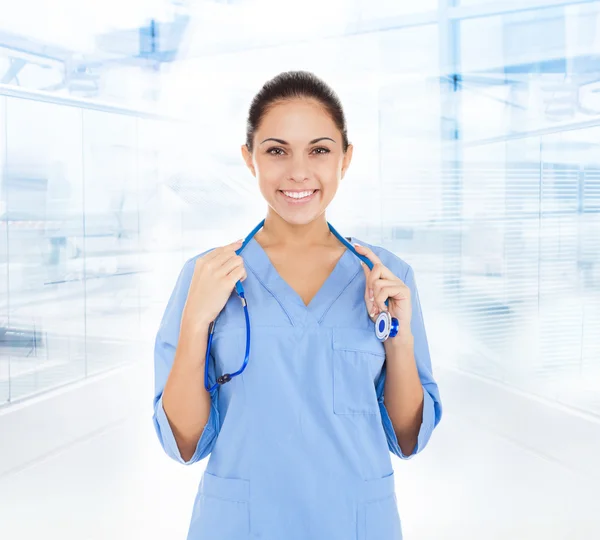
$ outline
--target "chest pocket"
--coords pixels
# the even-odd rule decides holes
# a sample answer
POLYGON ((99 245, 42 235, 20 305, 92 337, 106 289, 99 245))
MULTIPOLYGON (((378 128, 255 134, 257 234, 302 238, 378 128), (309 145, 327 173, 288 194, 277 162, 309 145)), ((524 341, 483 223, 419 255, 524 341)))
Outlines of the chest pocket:
POLYGON ((376 414, 379 410, 375 385, 375 380, 381 370, 385 357, 385 349, 383 343, 379 341, 372 330, 349 328, 333 328, 332 352, 333 356, 333 407, 334 413, 339 415, 356 414, 376 414))

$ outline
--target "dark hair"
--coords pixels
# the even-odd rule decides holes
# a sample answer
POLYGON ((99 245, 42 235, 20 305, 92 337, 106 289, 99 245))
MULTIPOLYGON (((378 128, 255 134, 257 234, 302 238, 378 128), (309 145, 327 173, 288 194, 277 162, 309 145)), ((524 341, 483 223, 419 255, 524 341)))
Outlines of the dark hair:
POLYGON ((246 133, 246 145, 249 151, 253 152, 253 141, 254 135, 264 117, 272 107, 282 102, 298 99, 312 99, 318 101, 330 116, 342 135, 343 152, 346 152, 349 144, 345 117, 340 99, 330 86, 311 72, 303 71, 286 71, 267 81, 253 99, 248 114, 246 133))

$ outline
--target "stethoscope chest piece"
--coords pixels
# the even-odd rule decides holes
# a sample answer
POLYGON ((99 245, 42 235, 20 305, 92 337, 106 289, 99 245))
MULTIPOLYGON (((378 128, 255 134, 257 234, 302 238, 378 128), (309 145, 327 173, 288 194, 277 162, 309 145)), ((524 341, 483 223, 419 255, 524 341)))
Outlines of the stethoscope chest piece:
POLYGON ((388 337, 393 337, 397 336, 399 324, 397 319, 393 317, 386 311, 382 311, 377 318, 375 324, 375 330, 377 338, 381 341, 384 341, 388 339, 388 337))

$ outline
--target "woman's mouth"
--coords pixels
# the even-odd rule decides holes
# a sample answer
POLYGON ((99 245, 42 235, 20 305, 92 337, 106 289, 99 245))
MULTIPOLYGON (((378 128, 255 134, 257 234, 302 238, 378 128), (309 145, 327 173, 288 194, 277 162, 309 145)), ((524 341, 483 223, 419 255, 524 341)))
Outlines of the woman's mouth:
POLYGON ((295 191, 291 191, 277 190, 289 204, 303 204, 308 202, 314 199, 319 190, 315 189, 313 190, 295 191))

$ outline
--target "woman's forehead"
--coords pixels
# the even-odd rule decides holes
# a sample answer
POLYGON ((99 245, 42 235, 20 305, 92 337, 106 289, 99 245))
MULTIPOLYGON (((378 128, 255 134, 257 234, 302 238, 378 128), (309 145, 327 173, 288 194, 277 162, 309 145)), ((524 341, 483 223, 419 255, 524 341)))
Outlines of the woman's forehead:
POLYGON ((257 131, 263 134, 269 132, 267 136, 271 136, 281 138, 285 138, 285 131, 290 137, 292 134, 299 139, 333 136, 336 132, 335 123, 325 109, 310 104, 293 102, 291 103, 279 104, 268 111, 265 115, 257 131), (315 136, 315 130, 319 131, 315 136))

